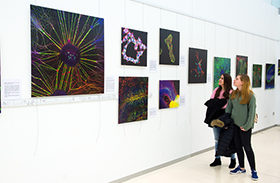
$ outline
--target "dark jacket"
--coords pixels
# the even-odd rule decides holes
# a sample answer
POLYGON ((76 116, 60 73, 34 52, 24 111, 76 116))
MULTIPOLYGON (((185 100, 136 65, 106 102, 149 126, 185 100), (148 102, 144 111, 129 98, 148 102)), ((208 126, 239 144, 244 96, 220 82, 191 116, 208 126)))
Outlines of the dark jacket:
POLYGON ((231 114, 227 113, 226 113, 220 117, 219 120, 223 121, 225 125, 222 129, 220 133, 218 144, 218 147, 216 152, 216 156, 223 156, 230 157, 232 153, 233 154, 236 153, 236 149, 233 138, 234 134, 234 122, 232 118, 231 119, 231 114), (228 129, 225 129, 226 128, 228 129))
POLYGON ((220 109, 227 104, 227 100, 225 99, 214 98, 212 99, 208 99, 210 100, 206 101, 204 105, 208 106, 207 107, 206 116, 204 121, 210 128, 211 126, 210 124, 213 119, 217 119, 222 115, 225 113, 225 109, 220 109))

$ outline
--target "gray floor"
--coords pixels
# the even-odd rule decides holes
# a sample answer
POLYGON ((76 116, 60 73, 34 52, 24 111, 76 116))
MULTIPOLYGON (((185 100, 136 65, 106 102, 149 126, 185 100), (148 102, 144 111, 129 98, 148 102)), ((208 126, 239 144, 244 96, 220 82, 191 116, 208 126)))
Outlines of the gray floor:
MULTIPOLYGON (((229 174, 229 169, 228 167, 230 159, 226 158, 222 158, 222 166, 212 168, 208 166, 213 160, 214 149, 212 150, 193 157, 172 165, 152 172, 129 180, 124 183, 188 183, 186 182, 195 183, 210 183, 208 182, 223 183, 225 182, 230 183, 240 183, 255 182, 251 178, 251 171, 245 156, 246 168, 247 172, 244 174, 233 175, 229 174)), ((273 183, 280 183, 280 127, 279 126, 257 133, 252 136, 252 145, 255 153, 257 172, 258 170, 259 180, 256 182, 273 183)))

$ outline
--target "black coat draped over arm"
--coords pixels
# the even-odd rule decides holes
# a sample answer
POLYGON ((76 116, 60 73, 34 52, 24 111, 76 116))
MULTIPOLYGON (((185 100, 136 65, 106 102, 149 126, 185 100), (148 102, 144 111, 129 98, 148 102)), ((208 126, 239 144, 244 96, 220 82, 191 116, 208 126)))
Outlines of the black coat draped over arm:
POLYGON ((211 126, 210 124, 213 119, 217 119, 222 115, 223 115, 225 111, 226 110, 221 108, 227 104, 227 100, 225 99, 214 98, 212 99, 208 99, 210 100, 206 101, 204 105, 207 106, 206 116, 204 121, 210 128, 211 126))

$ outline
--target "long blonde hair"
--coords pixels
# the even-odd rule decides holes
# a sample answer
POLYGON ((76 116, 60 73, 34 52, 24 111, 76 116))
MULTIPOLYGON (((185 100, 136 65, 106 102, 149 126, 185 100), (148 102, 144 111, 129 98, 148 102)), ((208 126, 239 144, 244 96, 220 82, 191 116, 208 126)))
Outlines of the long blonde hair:
POLYGON ((231 100, 235 99, 237 95, 238 98, 238 100, 241 95, 241 101, 238 103, 243 104, 248 104, 252 95, 253 94, 254 94, 252 90, 251 89, 251 84, 249 76, 244 74, 240 74, 237 76, 240 76, 241 81, 243 81, 242 89, 241 92, 238 88, 232 92, 231 96, 231 100))

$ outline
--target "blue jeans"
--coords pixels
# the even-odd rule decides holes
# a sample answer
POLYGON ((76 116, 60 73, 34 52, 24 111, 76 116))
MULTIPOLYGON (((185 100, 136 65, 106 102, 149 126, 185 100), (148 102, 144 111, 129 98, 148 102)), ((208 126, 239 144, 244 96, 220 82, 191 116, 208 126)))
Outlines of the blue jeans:
MULTIPOLYGON (((218 146, 218 142, 220 134, 220 132, 222 128, 214 126, 213 129, 214 134, 215 146, 215 153, 217 150, 218 146)), ((231 159, 235 159, 235 154, 232 154, 231 157, 231 159)), ((216 156, 215 158, 220 158, 220 156, 216 156)))

